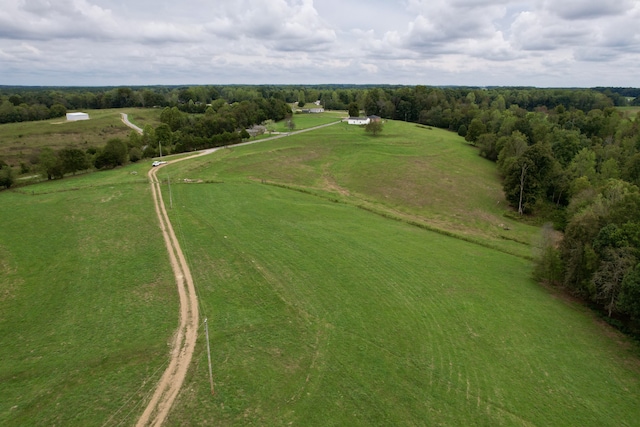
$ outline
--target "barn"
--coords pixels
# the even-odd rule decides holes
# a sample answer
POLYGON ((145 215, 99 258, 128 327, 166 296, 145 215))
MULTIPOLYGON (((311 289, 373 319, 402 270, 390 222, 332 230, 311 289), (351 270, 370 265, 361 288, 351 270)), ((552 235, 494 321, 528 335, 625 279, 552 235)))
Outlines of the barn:
POLYGON ((76 113, 67 113, 66 115, 67 121, 89 120, 89 116, 88 113, 78 112, 74 112, 76 113))

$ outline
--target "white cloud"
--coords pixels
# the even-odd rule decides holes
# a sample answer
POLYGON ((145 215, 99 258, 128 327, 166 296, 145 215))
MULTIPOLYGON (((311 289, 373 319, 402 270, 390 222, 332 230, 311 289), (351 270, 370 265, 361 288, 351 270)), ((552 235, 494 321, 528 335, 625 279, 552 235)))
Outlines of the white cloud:
POLYGON ((543 8, 551 13, 556 15, 563 19, 570 20, 593 19, 599 19, 603 17, 619 15, 623 14, 632 7, 634 1, 630 0, 603 1, 601 0, 564 0, 560 1, 554 0, 544 0, 543 4, 543 8))
POLYGON ((248 38, 257 41, 268 41, 275 50, 293 51, 316 50, 326 48, 337 39, 335 31, 327 24, 321 20, 313 5, 313 0, 241 0, 222 2, 219 12, 219 16, 205 25, 207 31, 216 36, 228 39, 248 38))
POLYGON ((605 85, 608 80, 619 85, 638 85, 634 70, 640 66, 640 1, 564 0, 333 0, 187 0, 0 0, 0 84, 98 84, 287 83, 353 83, 562 85, 605 85))
POLYGON ((54 2, 47 0, 21 0, 17 1, 3 1, 0 10, 0 37, 10 39, 23 39, 42 40, 86 37, 90 38, 103 37, 111 37, 117 27, 110 11, 91 4, 84 0, 63 0, 54 2))

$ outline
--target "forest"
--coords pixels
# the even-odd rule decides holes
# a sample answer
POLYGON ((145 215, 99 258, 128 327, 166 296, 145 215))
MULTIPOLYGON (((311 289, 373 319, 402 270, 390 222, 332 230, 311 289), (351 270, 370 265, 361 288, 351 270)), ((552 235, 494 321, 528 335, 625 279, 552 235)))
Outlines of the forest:
MULTIPOLYGON (((291 117, 295 106, 317 101, 326 109, 345 110, 354 104, 366 114, 446 129, 457 133, 478 150, 479 155, 494 163, 502 179, 505 195, 515 214, 527 221, 545 224, 537 250, 535 278, 581 299, 611 323, 633 334, 640 332, 640 108, 640 89, 628 88, 558 89, 493 87, 489 88, 454 87, 318 85, 314 86, 228 86, 81 88, 0 87, 0 123, 45 119, 62 116, 69 110, 110 108, 161 107, 161 123, 158 127, 145 126, 143 135, 132 133, 128 141, 110 140, 103 148, 86 153, 71 147, 59 152, 43 149, 40 155, 40 164, 45 176, 51 179, 90 168, 107 168, 157 155, 160 149, 167 154, 230 144, 249 137, 248 130, 254 126, 291 117)), ((0 160, 0 186, 11 187, 12 167, 0 160)))

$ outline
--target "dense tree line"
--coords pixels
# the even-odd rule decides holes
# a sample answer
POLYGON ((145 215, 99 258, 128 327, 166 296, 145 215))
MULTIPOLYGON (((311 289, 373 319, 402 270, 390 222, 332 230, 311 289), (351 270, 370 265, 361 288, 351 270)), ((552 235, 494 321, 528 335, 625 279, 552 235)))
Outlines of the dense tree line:
POLYGON ((199 109, 191 98, 188 103, 181 106, 165 107, 162 112, 160 118, 162 124, 154 129, 145 128, 143 133, 145 156, 150 149, 159 154, 161 149, 166 154, 172 152, 184 152, 232 144, 249 137, 246 129, 270 120, 279 121, 291 116, 292 112, 290 106, 282 99, 273 97, 239 101, 230 103, 220 98, 208 104, 201 104, 205 107, 199 115, 199 109))

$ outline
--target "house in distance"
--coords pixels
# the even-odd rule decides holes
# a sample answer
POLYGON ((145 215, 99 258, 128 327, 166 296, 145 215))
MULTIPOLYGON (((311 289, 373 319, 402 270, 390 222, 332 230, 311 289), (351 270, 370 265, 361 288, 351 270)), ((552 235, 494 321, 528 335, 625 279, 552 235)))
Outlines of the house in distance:
POLYGON ((366 125, 372 120, 368 117, 348 117, 347 121, 349 125, 366 125))
POLYGON ((67 113, 66 116, 67 121, 89 120, 89 116, 88 113, 79 112, 76 112, 72 113, 67 113))

